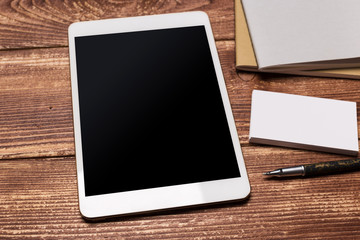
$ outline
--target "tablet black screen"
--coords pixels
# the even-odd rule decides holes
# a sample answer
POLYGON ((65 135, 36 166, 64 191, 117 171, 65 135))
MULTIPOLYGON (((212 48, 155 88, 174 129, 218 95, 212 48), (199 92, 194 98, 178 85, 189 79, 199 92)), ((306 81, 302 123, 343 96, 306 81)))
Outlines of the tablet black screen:
POLYGON ((189 27, 124 33, 79 37, 75 38, 76 57, 78 80, 85 189, 85 195, 88 196, 174 185, 239 177, 240 175, 220 93, 204 26, 189 27))

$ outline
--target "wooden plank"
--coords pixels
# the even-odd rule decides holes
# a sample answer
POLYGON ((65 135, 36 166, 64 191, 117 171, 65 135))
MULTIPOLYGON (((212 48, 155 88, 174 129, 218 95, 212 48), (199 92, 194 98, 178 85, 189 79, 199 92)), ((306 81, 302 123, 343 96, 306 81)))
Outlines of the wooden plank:
POLYGON ((60 48, 58 49, 45 49, 13 51, 1 51, 0 54, 0 109, 1 113, 0 118, 0 159, 9 158, 17 158, 47 156, 70 155, 74 154, 73 143, 72 114, 69 69, 69 65, 67 48, 60 48))
MULTIPOLYGON (((72 120, 71 93, 70 85, 68 48, 47 48, 45 49, 34 49, 11 51, 0 51, 0 132, 0 159, 74 155, 72 120)), ((324 78, 299 77, 276 75, 271 76, 272 81, 268 81, 269 76, 265 75, 235 71, 234 58, 234 41, 218 41, 217 46, 224 75, 227 86, 240 139, 244 147, 248 142, 248 135, 250 120, 251 94, 253 89, 257 89, 275 91, 353 101, 360 102, 360 81, 324 78)), ((358 105, 358 120, 360 115, 360 110, 358 105)))
MULTIPOLYGON (((253 239, 283 239, 298 238, 353 239, 360 235, 360 176, 359 172, 315 178, 305 178, 282 180, 266 180, 259 174, 267 167, 274 167, 268 161, 284 158, 284 152, 289 156, 289 151, 275 151, 266 158, 259 158, 255 155, 246 157, 246 162, 252 187, 252 192, 250 198, 244 202, 181 210, 170 211, 156 214, 119 218, 109 221, 94 223, 85 222, 81 217, 78 208, 75 163, 74 157, 40 159, 4 160, 0 162, 0 232, 1 239, 29 239, 52 238, 60 239, 67 238, 72 239, 91 238, 162 239, 166 238, 177 239, 232 239, 236 238, 253 239)), ((294 154, 294 158, 297 159, 305 154, 294 154)), ((258 147, 248 146, 252 150, 257 151, 258 147)))
POLYGON ((91 20, 137 16, 190 11, 204 11, 209 15, 212 25, 214 33, 216 39, 234 39, 234 21, 233 0, 219 0, 215 1, 199 0, 181 0, 169 1, 165 0, 157 1, 133 1, 129 0, 123 1, 90 0, 70 1, 63 1, 23 0, 19 1, 9 0, 2 0, 0 3, 0 49, 68 46, 67 35, 67 29, 70 24, 74 22, 91 20))

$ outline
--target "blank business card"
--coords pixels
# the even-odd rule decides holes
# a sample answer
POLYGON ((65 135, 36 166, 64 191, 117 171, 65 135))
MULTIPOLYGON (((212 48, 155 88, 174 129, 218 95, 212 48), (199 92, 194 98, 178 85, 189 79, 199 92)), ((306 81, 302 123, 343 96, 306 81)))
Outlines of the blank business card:
POLYGON ((252 99, 249 139, 251 143, 256 143, 321 151, 342 154, 352 155, 356 156, 359 150, 358 139, 356 102, 345 101, 303 96, 265 91, 253 90, 252 99))

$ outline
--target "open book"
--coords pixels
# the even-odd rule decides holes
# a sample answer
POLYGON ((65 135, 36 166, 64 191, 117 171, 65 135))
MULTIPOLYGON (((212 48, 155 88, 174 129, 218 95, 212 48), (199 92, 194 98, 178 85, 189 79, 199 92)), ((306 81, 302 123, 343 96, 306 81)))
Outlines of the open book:
MULTIPOLYGON (((299 62, 298 63, 290 62, 287 64, 274 63, 274 65, 259 65, 264 67, 258 67, 258 62, 264 55, 255 54, 254 48, 255 44, 250 36, 246 20, 245 13, 244 13, 241 0, 235 0, 236 44, 236 68, 242 70, 259 71, 284 73, 314 76, 324 76, 360 79, 360 68, 356 67, 350 68, 338 68, 344 66, 344 61, 337 61, 336 59, 333 61, 328 59, 323 61, 318 65, 319 61, 299 62), (325 70, 304 70, 306 69, 317 68, 320 66, 322 68, 332 68, 325 70)), ((347 67, 360 65, 360 58, 353 58, 349 57, 345 62, 347 67)), ((354 47, 355 49, 360 47, 360 43, 358 40, 354 47)), ((292 52, 289 57, 294 57, 292 52)), ((335 52, 330 49, 328 52, 335 52)), ((345 0, 349 2, 353 0, 345 0)), ((278 55, 274 59, 278 59, 278 55)), ((271 2, 273 0, 266 0, 271 2)), ((265 40, 266 37, 262 36, 265 40)), ((357 30, 360 30, 359 26, 357 30)), ((261 62, 264 64, 264 61, 261 62)))

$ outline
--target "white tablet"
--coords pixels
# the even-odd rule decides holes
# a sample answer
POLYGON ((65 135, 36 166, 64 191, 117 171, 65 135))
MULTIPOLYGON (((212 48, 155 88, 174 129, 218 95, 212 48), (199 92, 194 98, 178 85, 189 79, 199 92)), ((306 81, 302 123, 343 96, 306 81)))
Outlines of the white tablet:
POLYGON ((69 28, 69 43, 77 171, 80 212, 86 218, 93 218, 146 212, 151 211, 242 199, 248 196, 250 188, 238 137, 208 17, 204 12, 182 13, 73 23, 69 28))

